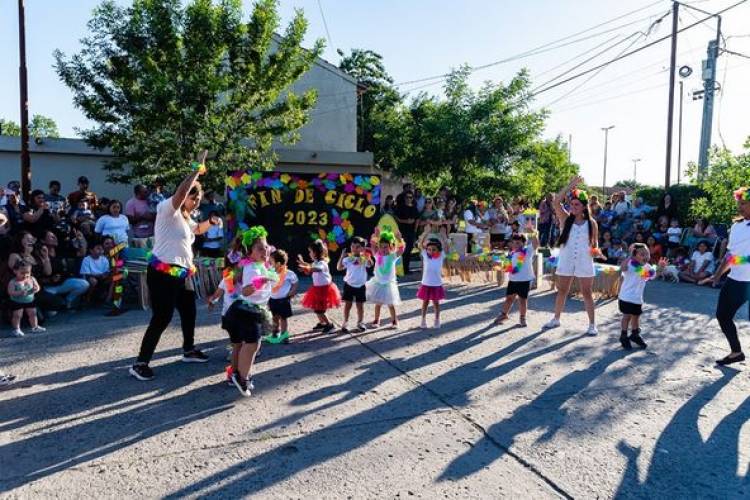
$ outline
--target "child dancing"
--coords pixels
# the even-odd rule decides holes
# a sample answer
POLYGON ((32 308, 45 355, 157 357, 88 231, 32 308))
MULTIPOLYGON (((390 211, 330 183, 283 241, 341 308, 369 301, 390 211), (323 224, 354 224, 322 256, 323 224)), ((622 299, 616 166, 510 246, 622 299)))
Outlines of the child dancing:
POLYGON ((390 312, 392 329, 398 329, 399 325, 396 308, 401 302, 396 276, 396 265, 404 251, 405 245, 399 232, 394 233, 389 230, 381 230, 377 227, 371 238, 371 245, 376 258, 373 277, 366 284, 366 300, 375 304, 374 313, 374 321, 367 326, 371 328, 376 328, 380 326, 380 319, 381 309, 383 305, 387 306, 390 312))
POLYGON ((421 311, 422 315, 421 324, 420 328, 424 329, 428 328, 426 319, 429 303, 432 302, 435 313, 434 328, 440 328, 440 301, 445 300, 445 292, 442 280, 442 270, 445 257, 443 251, 443 247, 447 241, 437 235, 431 234, 429 226, 427 226, 421 240, 421 252, 423 273, 421 283, 416 296, 422 301, 421 311))
POLYGON ((528 220, 525 234, 515 234, 511 236, 510 244, 511 252, 509 256, 510 261, 506 266, 506 271, 509 275, 509 280, 506 292, 506 299, 501 314, 494 320, 496 325, 502 324, 509 319, 509 314, 516 299, 518 299, 520 316, 519 324, 522 328, 527 326, 526 318, 528 299, 531 283, 535 278, 533 270, 533 257, 539 246, 539 239, 533 228, 533 222, 528 220))
POLYGON ((293 316, 291 302, 292 298, 296 295, 298 287, 298 277, 294 272, 288 269, 288 256, 286 252, 282 250, 277 250, 271 253, 271 263, 279 278, 277 283, 273 286, 269 306, 273 320, 273 334, 264 338, 270 344, 289 343, 291 338, 288 326, 288 319, 293 316))
POLYGON ((356 303, 357 321, 356 333, 365 332, 364 317, 364 304, 366 300, 366 292, 365 285, 367 281, 367 268, 374 266, 370 255, 365 254, 366 242, 363 237, 353 237, 350 247, 351 252, 348 256, 343 250, 337 264, 337 271, 345 271, 343 296, 344 306, 344 320, 341 331, 345 333, 349 332, 348 323, 353 303, 356 303))
POLYGON ((318 319, 318 324, 311 330, 326 333, 333 331, 335 327, 327 315, 327 310, 340 307, 341 301, 340 292, 332 280, 329 268, 328 250, 326 244, 318 238, 308 246, 309 257, 313 261, 312 264, 306 262, 302 256, 298 254, 298 268, 305 273, 312 274, 313 285, 305 294, 302 300, 303 306, 314 311, 318 319))
POLYGON ((619 311, 623 314, 621 321, 621 334, 619 340, 623 348, 628 350, 632 349, 632 342, 644 349, 648 346, 641 336, 641 332, 639 320, 642 313, 643 295, 646 283, 664 271, 668 263, 666 258, 660 258, 656 267, 649 264, 651 256, 648 246, 642 243, 633 243, 630 248, 630 259, 626 259, 621 265, 621 271, 623 279, 618 298, 619 311), (628 337, 628 327, 632 333, 628 337))

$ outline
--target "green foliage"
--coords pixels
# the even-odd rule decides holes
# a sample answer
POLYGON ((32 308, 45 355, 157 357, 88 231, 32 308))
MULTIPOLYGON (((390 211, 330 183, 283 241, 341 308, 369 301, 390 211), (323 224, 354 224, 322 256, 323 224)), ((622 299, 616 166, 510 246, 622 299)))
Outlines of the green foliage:
MULTIPOLYGON (((59 133, 56 122, 51 118, 41 115, 34 115, 29 123, 29 135, 33 138, 59 138, 59 133)), ((16 123, 10 120, 0 119, 0 135, 21 136, 21 131, 20 126, 16 123)))
POLYGON ((508 196, 521 197, 535 204, 547 194, 557 192, 567 184, 572 176, 579 174, 579 166, 569 162, 567 145, 559 136, 553 140, 535 140, 522 154, 522 159, 514 163, 507 177, 509 184, 505 191, 508 196))
POLYGON ((338 67, 357 79, 360 89, 358 116, 357 141, 359 151, 373 151, 375 165, 390 171, 404 154, 405 143, 401 134, 407 124, 408 113, 404 112, 402 97, 393 86, 393 80, 386 70, 381 55, 370 50, 354 49, 346 57, 342 51, 337 52, 343 57, 338 67))
POLYGON ((506 84, 486 83, 477 93, 468 86, 469 68, 463 66, 448 77, 444 89, 446 99, 442 100, 422 94, 413 100, 409 106, 410 115, 399 135, 408 146, 402 148, 404 155, 395 168, 396 173, 421 181, 443 177, 458 195, 464 197, 488 197, 500 191, 509 190, 525 191, 527 195, 540 195, 545 189, 542 182, 523 189, 521 183, 513 184, 514 169, 524 174, 533 169, 538 172, 541 168, 534 165, 535 158, 545 161, 556 158, 554 149, 561 144, 557 141, 550 152, 542 145, 534 149, 543 129, 546 112, 530 112, 530 81, 527 73, 523 70, 506 84))
POLYGON ((641 184, 636 181, 632 180, 621 180, 614 184, 613 188, 624 190, 637 191, 641 189, 646 187, 645 185, 641 184))
POLYGON ((95 11, 88 25, 90 34, 80 41, 84 49, 70 57, 55 51, 56 69, 63 82, 73 91, 75 104, 98 126, 81 132, 88 143, 97 148, 110 147, 117 158, 108 164, 110 180, 129 183, 163 177, 169 182, 176 182, 187 173, 191 159, 200 150, 209 149, 211 161, 205 181, 214 188, 223 185, 225 171, 242 166, 271 167, 275 158, 271 148, 274 138, 289 143, 298 138, 298 131, 308 120, 308 112, 315 104, 316 94, 313 90, 297 96, 289 87, 305 73, 322 50, 322 42, 318 40, 310 51, 300 48, 307 29, 307 22, 299 10, 280 39, 274 35, 279 25, 278 0, 257 0, 248 23, 242 22, 242 0, 191 0, 184 8, 180 0, 136 0, 126 8, 111 0, 105 0, 95 11))
MULTIPOLYGON (((703 176, 697 179, 696 184, 704 191, 706 195, 693 198, 690 207, 690 212, 693 216, 707 219, 713 223, 721 223, 728 224, 737 214, 737 204, 733 197, 733 193, 738 187, 750 185, 750 138, 744 145, 745 152, 734 156, 729 150, 722 148, 714 148, 711 153, 708 170, 703 176)), ((688 170, 688 175, 695 176, 697 170, 693 163, 688 170)))
MULTIPOLYGON (((695 221, 690 212, 691 201, 696 198, 705 196, 705 192, 698 186, 691 184, 682 184, 678 185, 672 185, 667 192, 671 195, 677 209, 678 218, 683 225, 691 224, 695 221)), ((635 196, 642 198, 646 204, 657 208, 665 192, 662 187, 655 187, 647 186, 636 191, 635 196)))

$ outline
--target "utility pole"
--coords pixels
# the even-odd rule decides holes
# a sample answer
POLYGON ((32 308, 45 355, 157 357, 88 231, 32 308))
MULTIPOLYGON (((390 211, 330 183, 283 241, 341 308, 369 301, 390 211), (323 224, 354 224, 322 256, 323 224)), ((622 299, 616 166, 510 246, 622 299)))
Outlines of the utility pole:
POLYGON ((698 172, 699 178, 704 175, 708 166, 708 156, 711 144, 712 124, 717 60, 719 52, 721 33, 721 17, 717 15, 717 32, 716 39, 709 41, 707 52, 707 59, 703 63, 704 96, 702 125, 701 132, 699 156, 698 172))
POLYGON ((28 95, 25 38, 25 11, 24 0, 18 0, 19 38, 19 75, 20 97, 20 118, 21 140, 21 197, 28 203, 30 202, 29 197, 31 189, 31 174, 29 148, 28 113, 28 95))
POLYGON ((616 126, 612 125, 608 127, 602 127, 601 130, 604 131, 604 135, 605 139, 604 144, 604 155, 603 174, 603 178, 602 191, 605 196, 606 194, 606 176, 607 170, 608 148, 608 132, 616 126))
POLYGON ((681 182, 681 162, 682 146, 683 124, 683 82, 681 79, 679 82, 680 93, 679 108, 678 129, 678 145, 677 168, 677 184, 679 185, 681 182))
POLYGON ((672 12, 672 31, 671 40, 670 69, 668 103, 668 114, 666 152, 665 173, 665 189, 670 187, 671 173, 672 137, 674 106, 675 77, 676 69, 676 61, 677 41, 679 6, 680 5, 677 1, 673 1, 672 12))
POLYGON ((637 181, 637 163, 641 161, 640 157, 636 159, 632 159, 634 172, 633 179, 634 183, 638 182, 637 181))

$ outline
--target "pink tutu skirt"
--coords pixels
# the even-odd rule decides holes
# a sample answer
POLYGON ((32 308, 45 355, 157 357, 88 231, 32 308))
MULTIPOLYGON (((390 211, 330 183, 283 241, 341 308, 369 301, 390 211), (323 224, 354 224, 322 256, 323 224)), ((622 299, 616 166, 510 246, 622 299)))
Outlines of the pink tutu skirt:
POLYGON ((445 299, 445 291, 443 286, 432 286, 420 285, 417 294, 417 298, 428 301, 441 301, 445 299))
POLYGON ((305 294, 301 302, 303 306, 314 311, 326 311, 326 310, 339 307, 341 303, 341 299, 339 291, 335 284, 330 284, 325 286, 312 286, 305 294))

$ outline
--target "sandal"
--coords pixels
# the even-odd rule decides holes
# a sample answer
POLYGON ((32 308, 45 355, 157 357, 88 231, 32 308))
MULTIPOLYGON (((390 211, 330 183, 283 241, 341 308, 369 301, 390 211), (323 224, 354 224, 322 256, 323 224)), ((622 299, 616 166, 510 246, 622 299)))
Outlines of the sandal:
POLYGON ((504 313, 502 313, 493 321, 493 325, 501 325, 503 322, 508 320, 509 318, 508 314, 504 313))
POLYGON ((527 327, 527 324, 525 316, 521 316, 519 320, 519 326, 523 327, 527 327))

